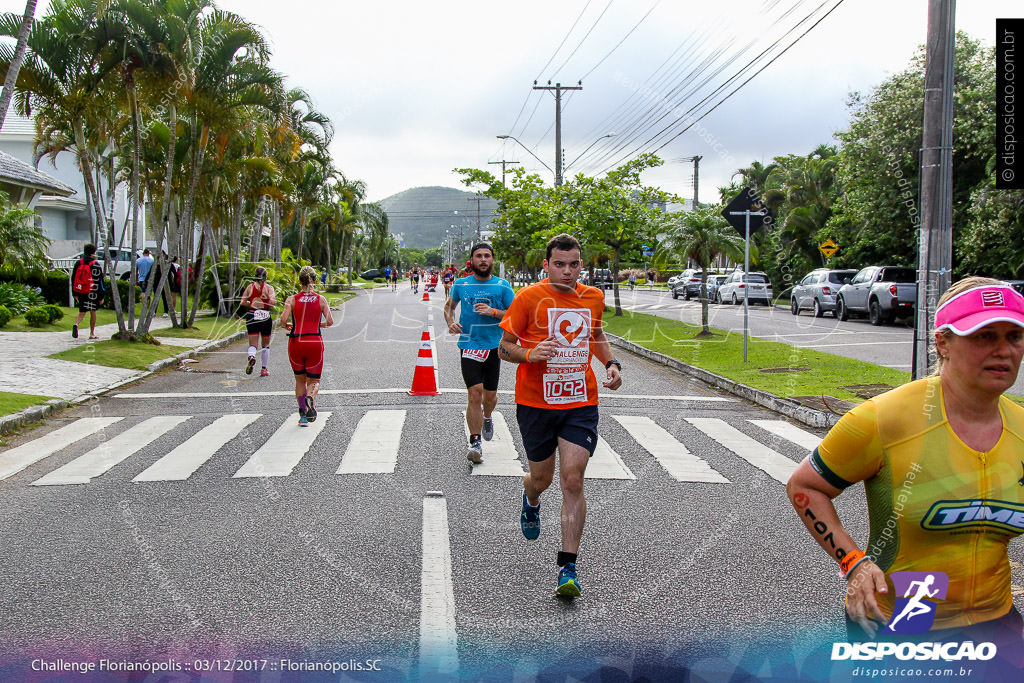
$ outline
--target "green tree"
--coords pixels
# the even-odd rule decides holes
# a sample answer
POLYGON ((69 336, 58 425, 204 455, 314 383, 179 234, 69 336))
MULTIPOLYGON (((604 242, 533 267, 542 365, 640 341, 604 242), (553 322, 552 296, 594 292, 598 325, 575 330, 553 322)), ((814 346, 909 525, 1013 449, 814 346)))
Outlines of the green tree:
POLYGON ((41 228, 36 226, 34 220, 38 215, 29 208, 13 205, 5 193, 0 192, 0 245, 4 245, 0 252, 0 266, 10 270, 16 278, 22 278, 33 270, 48 268, 46 250, 51 241, 43 235, 41 228))
POLYGON ((692 260, 702 269, 700 297, 702 306, 702 330, 698 336, 710 335, 707 290, 707 272, 712 262, 721 254, 735 261, 742 261, 744 253, 744 241, 738 237, 732 227, 720 214, 722 207, 703 207, 690 212, 682 212, 672 215, 669 220, 667 233, 659 246, 663 254, 659 257, 663 259, 667 257, 680 261, 692 260))
MULTIPOLYGON (((868 94, 853 93, 849 102, 853 118, 848 129, 836 135, 842 144, 837 163, 838 200, 823 236, 832 237, 841 247, 833 262, 837 266, 857 267, 874 262, 916 266, 920 204, 917 196, 919 151, 921 147, 924 92, 924 51, 922 47, 907 69, 895 75, 868 94)), ((972 192, 989 177, 985 167, 992 155, 995 121, 994 52, 961 32, 956 39, 954 91, 953 210, 954 242, 967 222, 972 192)))

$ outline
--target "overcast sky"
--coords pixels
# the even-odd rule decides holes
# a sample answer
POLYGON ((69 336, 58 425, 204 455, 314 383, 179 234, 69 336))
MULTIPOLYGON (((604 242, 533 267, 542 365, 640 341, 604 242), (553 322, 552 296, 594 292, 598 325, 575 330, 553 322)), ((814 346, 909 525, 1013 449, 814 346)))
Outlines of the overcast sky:
MULTIPOLYGON (((219 0, 218 5, 261 25, 274 47, 273 65, 287 76, 289 85, 304 87, 337 126, 332 154, 344 174, 367 182, 369 199, 377 200, 411 187, 431 185, 462 187, 452 168, 469 166, 501 171, 492 161, 515 160, 552 183, 553 174, 516 142, 496 140, 498 134, 514 135, 550 167, 554 168, 554 96, 531 89, 534 79, 571 85, 583 79, 583 90, 563 96, 562 140, 569 176, 580 171, 595 175, 636 150, 652 150, 682 128, 670 125, 776 40, 784 48, 835 4, 836 0, 726 0, 711 2, 671 0, 521 0, 516 3, 453 1, 219 0), (647 132, 640 132, 651 112, 658 121, 647 132), (646 147, 645 142, 667 126, 664 136, 646 147), (571 163, 596 141, 585 157, 571 163), (598 140, 611 131, 616 137, 598 140)), ((807 153, 848 124, 847 93, 868 90, 907 65, 926 32, 928 0, 845 0, 794 46, 701 121, 658 152, 667 164, 646 174, 645 182, 691 197, 693 164, 680 158, 700 155, 700 199, 710 202, 738 167, 786 153, 807 153)), ((996 17, 1024 16, 1021 0, 960 0, 957 9, 957 28, 992 45, 996 17)), ((752 71, 696 109, 703 112, 747 78, 752 71)), ((4 10, 22 12, 22 0, 0 0, 4 10)), ((37 16, 50 4, 41 0, 37 16)))

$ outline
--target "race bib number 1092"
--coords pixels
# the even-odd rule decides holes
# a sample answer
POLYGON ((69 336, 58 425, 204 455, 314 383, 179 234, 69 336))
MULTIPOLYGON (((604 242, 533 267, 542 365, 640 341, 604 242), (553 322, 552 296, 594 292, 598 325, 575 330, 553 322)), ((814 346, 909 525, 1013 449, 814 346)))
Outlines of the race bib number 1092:
POLYGON ((544 399, 547 404, 561 404, 587 401, 586 372, 569 372, 567 373, 544 373, 543 378, 544 399))

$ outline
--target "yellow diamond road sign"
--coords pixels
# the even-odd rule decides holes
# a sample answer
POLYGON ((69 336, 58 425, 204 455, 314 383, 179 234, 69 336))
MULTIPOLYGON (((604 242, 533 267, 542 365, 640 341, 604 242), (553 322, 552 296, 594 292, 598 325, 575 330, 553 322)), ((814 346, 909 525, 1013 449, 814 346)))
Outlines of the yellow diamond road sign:
POLYGON ((838 251, 839 247, 833 240, 829 238, 819 245, 819 250, 826 258, 830 258, 838 251))

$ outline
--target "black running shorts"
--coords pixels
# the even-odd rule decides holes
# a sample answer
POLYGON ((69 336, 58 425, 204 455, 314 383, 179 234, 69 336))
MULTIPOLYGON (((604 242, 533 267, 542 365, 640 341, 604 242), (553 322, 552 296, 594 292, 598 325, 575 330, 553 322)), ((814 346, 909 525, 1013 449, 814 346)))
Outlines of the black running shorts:
POLYGON ((273 329, 273 322, 272 317, 268 317, 262 320, 254 320, 254 311, 250 310, 245 313, 245 318, 247 334, 258 334, 265 337, 271 336, 273 329))
POLYGON ((516 404, 516 415, 528 460, 538 462, 546 460, 553 455, 557 447, 559 438, 587 449, 591 457, 597 445, 598 405, 591 405, 565 409, 548 409, 516 404))
POLYGON ((494 391, 498 388, 501 363, 496 349, 484 350, 460 349, 462 375, 468 388, 482 383, 486 391, 494 391), (486 358, 479 358, 486 353, 486 358))

